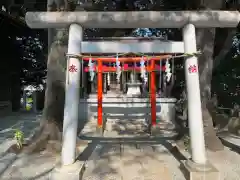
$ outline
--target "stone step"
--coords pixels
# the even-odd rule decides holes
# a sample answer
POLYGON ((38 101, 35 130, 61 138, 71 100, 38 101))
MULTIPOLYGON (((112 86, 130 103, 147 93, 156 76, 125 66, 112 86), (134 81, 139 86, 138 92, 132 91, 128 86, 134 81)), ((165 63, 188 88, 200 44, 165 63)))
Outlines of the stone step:
POLYGON ((105 131, 109 132, 110 131, 117 132, 120 136, 122 134, 128 135, 126 134, 137 135, 142 135, 147 133, 148 127, 147 123, 146 123, 142 121, 134 120, 136 121, 120 121, 122 120, 111 121, 107 120, 106 125, 105 131))
MULTIPOLYGON (((104 130, 104 136, 111 137, 130 137, 128 136, 134 137, 138 137, 142 136, 145 137, 150 135, 149 123, 144 119, 129 119, 125 120, 113 119, 107 119, 106 122, 104 130)), ((172 124, 166 123, 162 122, 164 123, 159 123, 155 126, 153 136, 168 137, 173 137, 177 135, 177 133, 174 125, 172 124)), ((97 133, 96 128, 97 130, 97 119, 92 119, 84 124, 84 126, 79 135, 80 136, 97 137, 101 136, 101 135, 97 133)))
MULTIPOLYGON (((126 120, 112 119, 108 119, 107 118, 105 131, 109 134, 109 132, 119 137, 120 136, 124 136, 122 137, 129 136, 133 137, 136 136, 143 136, 150 135, 151 131, 150 130, 149 122, 144 119, 136 119, 126 120)), ((168 137, 173 137, 177 135, 176 126, 173 124, 166 122, 158 122, 154 129, 153 136, 168 137)))
MULTIPOLYGON (((150 98, 146 98, 130 96, 123 94, 108 94, 103 96, 103 103, 106 102, 106 103, 110 102, 112 103, 116 102, 129 103, 150 103, 150 98)), ((89 97, 85 99, 80 99, 80 103, 87 103, 85 102, 92 103, 97 103, 98 99, 96 94, 91 94, 93 95, 89 95, 89 97)), ((177 100, 174 98, 161 98, 157 97, 156 99, 156 103, 171 103, 175 104, 177 100)))

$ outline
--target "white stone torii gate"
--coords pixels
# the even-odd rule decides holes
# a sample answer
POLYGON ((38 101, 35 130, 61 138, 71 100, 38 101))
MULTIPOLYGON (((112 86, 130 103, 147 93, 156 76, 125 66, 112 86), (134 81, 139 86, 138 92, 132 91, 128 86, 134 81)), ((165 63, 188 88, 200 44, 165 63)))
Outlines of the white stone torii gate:
MULTIPOLYGON (((147 27, 152 28, 183 28, 183 45, 179 44, 180 52, 178 53, 183 53, 181 49, 186 53, 192 54, 197 52, 196 42, 195 27, 204 28, 213 28, 217 27, 224 28, 236 27, 240 20, 240 13, 237 11, 154 11, 142 11, 136 12, 28 12, 26 15, 26 21, 29 27, 34 28, 61 28, 70 26, 69 31, 69 35, 68 54, 80 54, 84 51, 87 42, 82 42, 83 38, 83 28, 143 28, 147 27)), ((206 159, 204 135, 200 94, 200 89, 197 57, 194 56, 185 58, 185 70, 188 104, 188 117, 191 142, 192 162, 196 165, 205 166, 208 164, 206 159), (194 72, 189 72, 189 67, 196 67, 194 72)), ((79 80, 80 72, 76 73, 72 73, 68 75, 69 83, 66 89, 66 97, 64 115, 63 137, 62 160, 62 165, 68 165, 75 162, 75 149, 76 143, 78 118, 79 80)), ((100 53, 118 53, 125 52, 143 50, 144 53, 153 53, 151 48, 144 48, 143 45, 134 45, 135 48, 125 47, 126 43, 114 42, 106 43, 103 47, 103 42, 95 43, 88 45, 100 53), (106 52, 106 47, 109 52, 106 52)), ((157 43, 150 43, 144 45, 146 47, 151 47, 155 46, 160 49, 154 48, 154 53, 165 53, 170 50, 160 50, 164 46, 157 43)), ((79 59, 75 58, 69 58, 70 64, 74 64, 80 70, 79 59)), ((166 46, 171 46, 174 53, 176 48, 168 43, 166 46)))

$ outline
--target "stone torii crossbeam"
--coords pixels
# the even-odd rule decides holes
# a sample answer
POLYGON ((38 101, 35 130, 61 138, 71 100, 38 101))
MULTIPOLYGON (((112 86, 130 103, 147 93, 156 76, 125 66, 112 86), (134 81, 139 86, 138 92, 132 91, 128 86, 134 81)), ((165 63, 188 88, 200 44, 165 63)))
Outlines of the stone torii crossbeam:
MULTIPOLYGON (((200 28, 228 28, 237 27, 240 20, 240 13, 237 11, 140 11, 135 11, 133 12, 27 12, 26 17, 26 22, 30 28, 58 28, 69 27, 69 35, 68 54, 81 54, 82 52, 81 44, 83 40, 83 28, 168 28, 183 28, 184 53, 193 54, 197 52, 196 41, 195 27, 200 28)), ((185 71, 188 105, 188 117, 190 133, 192 159, 185 164, 186 169, 191 172, 189 173, 192 180, 194 172, 201 171, 206 179, 218 179, 218 175, 207 177, 210 171, 214 169, 207 160, 206 156, 203 125, 200 92, 198 65, 197 56, 185 57, 185 71), (194 70, 190 69, 194 66, 194 70)), ((68 74, 69 82, 66 89, 66 95, 64 115, 63 140, 62 155, 62 165, 68 165, 75 162, 75 151, 77 132, 78 110, 78 104, 79 94, 78 89, 80 72, 68 74)), ((74 64, 76 68, 80 69, 79 59, 73 57, 69 58, 70 64, 74 64)))
POLYGON ((239 22, 239 11, 131 11, 125 12, 119 11, 121 12, 26 12, 26 21, 29 27, 34 28, 58 28, 67 27, 72 24, 78 24, 85 28, 147 28, 178 28, 183 27, 187 24, 192 24, 197 27, 205 28, 218 27, 225 28, 236 27, 239 22))

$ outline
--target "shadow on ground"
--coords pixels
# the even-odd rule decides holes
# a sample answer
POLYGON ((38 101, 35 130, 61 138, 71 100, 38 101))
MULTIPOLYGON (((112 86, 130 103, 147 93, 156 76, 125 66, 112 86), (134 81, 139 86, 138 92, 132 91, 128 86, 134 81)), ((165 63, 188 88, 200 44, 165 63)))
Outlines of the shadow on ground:
POLYGON ((20 130, 24 132, 24 137, 27 138, 31 136, 34 131, 39 125, 41 114, 30 113, 22 112, 15 113, 11 113, 6 116, 0 116, 0 144, 1 142, 0 151, 0 180, 36 180, 47 179, 48 174, 51 172, 59 158, 55 155, 44 152, 40 154, 26 155, 22 154, 18 156, 14 154, 8 153, 6 151, 15 141, 13 140, 14 136, 14 133, 16 129, 20 130))
MULTIPOLYGON (((185 156, 174 146, 168 141, 175 139, 170 137, 152 137, 147 135, 144 137, 97 137, 79 136, 83 140, 90 141, 90 142, 83 152, 78 158, 78 160, 86 162, 86 168, 83 174, 83 179, 86 180, 92 178, 101 180, 107 178, 112 178, 117 180, 124 177, 128 180, 126 173, 133 174, 130 176, 137 178, 141 176, 150 179, 155 179, 151 176, 166 176, 166 178, 170 179, 170 176, 175 176, 171 171, 171 169, 175 169, 174 172, 178 172, 176 176, 180 176, 185 179, 183 174, 179 168, 181 160, 186 160, 185 156)), ((133 132, 125 132, 131 134, 133 132)))
POLYGON ((14 134, 14 131, 15 133, 16 129, 20 130, 25 133, 24 134, 25 137, 29 137, 33 132, 36 127, 38 127, 40 118, 41 116, 40 114, 28 113, 23 113, 19 112, 21 113, 13 113, 7 116, 0 117, 0 143, 9 138, 13 138, 14 134))

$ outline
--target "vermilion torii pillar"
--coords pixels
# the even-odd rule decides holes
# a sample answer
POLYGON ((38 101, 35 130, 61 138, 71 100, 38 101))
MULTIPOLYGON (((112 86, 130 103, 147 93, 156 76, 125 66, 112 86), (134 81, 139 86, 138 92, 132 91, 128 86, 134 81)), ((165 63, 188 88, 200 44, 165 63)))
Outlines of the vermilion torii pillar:
MULTIPOLYGON (((34 28, 61 28, 70 26, 69 33, 69 52, 72 53, 70 49, 75 49, 73 53, 81 54, 81 43, 82 27, 87 28, 147 28, 183 28, 183 33, 184 49, 185 53, 196 53, 196 42, 195 27, 200 28, 216 28, 214 27, 227 28, 236 27, 240 20, 240 15, 238 11, 153 11, 135 11, 133 12, 28 12, 26 15, 26 21, 29 27, 34 28), (78 38, 71 38, 76 36, 78 38)), ((202 115, 200 94, 199 81, 198 64, 197 57, 193 56, 191 57, 187 57, 185 61, 185 69, 188 103, 188 117, 190 132, 191 143, 192 161, 196 164, 206 165, 205 145, 204 138, 202 115)), ((76 136, 78 103, 69 103, 71 99, 77 101, 78 101, 78 96, 76 92, 79 87, 78 75, 72 75, 72 80, 66 91, 66 97, 64 123, 62 162, 63 166, 74 162, 75 150, 74 146, 76 141, 76 136), (74 108, 70 111, 67 106, 74 108), (68 96, 72 90, 74 93, 68 96), (67 147, 70 143, 72 145, 67 147)), ((116 47, 113 47, 116 53, 120 53, 121 50, 116 47)), ((103 47, 99 47, 99 49, 104 49, 103 47)), ((74 63, 78 64, 76 59, 74 63)), ((79 71, 75 73, 80 73, 79 71)))

